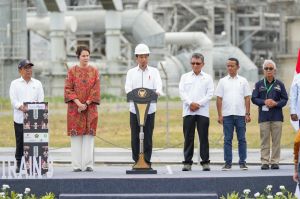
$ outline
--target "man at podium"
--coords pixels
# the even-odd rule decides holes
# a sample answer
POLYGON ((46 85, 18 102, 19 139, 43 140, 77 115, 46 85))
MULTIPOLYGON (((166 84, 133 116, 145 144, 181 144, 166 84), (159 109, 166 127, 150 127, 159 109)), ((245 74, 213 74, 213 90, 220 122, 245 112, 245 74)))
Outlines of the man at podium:
POLYGON ((32 67, 35 65, 28 60, 24 59, 18 65, 18 70, 21 78, 16 79, 11 82, 9 93, 10 93, 10 98, 13 109, 14 114, 14 125, 16 141, 16 151, 15 156, 17 163, 16 172, 19 173, 20 169, 21 160, 23 155, 23 138, 24 140, 23 131, 23 123, 24 117, 23 113, 27 111, 23 103, 26 102, 44 102, 44 93, 42 85, 40 81, 36 79, 32 78, 32 67))
MULTIPOLYGON (((156 68, 149 66, 148 63, 150 52, 149 47, 144 44, 138 44, 135 49, 135 51, 137 66, 127 71, 125 87, 125 92, 128 93, 137 88, 146 88, 154 90, 158 95, 162 95, 162 81, 159 72, 156 68)), ((156 103, 151 103, 149 109, 147 117, 144 128, 144 147, 145 161, 151 166, 152 144, 152 138, 154 126, 156 107, 156 103)), ((140 127, 138 121, 136 111, 133 102, 130 102, 129 106, 130 114, 131 141, 132 153, 132 157, 136 165, 139 157, 139 137, 140 127)))

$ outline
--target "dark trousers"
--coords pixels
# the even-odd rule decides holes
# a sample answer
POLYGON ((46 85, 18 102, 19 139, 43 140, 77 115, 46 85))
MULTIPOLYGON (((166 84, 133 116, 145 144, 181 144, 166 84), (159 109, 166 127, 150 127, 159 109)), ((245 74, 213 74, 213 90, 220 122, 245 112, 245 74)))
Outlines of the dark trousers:
MULTIPOLYGON (((152 138, 154 126, 155 117, 155 113, 153 113, 147 115, 147 119, 145 125, 143 129, 144 133, 144 152, 145 160, 147 163, 151 163, 152 147, 152 138)), ((135 162, 139 161, 138 160, 139 152, 139 135, 140 129, 137 118, 137 115, 130 112, 130 117, 131 137, 132 157, 135 162)))
POLYGON ((200 142, 200 156, 202 160, 201 165, 205 164, 210 162, 209 157, 209 147, 208 134, 209 122, 209 118, 204 116, 198 115, 188 115, 183 118, 183 123, 184 145, 184 159, 183 163, 186 164, 192 164, 193 162, 192 160, 194 152, 194 146, 195 128, 197 124, 197 130, 200 142))
POLYGON ((21 124, 14 122, 15 135, 16 141, 16 148, 15 157, 17 162, 18 168, 20 165, 23 154, 23 138, 24 140, 23 131, 23 124, 21 124))

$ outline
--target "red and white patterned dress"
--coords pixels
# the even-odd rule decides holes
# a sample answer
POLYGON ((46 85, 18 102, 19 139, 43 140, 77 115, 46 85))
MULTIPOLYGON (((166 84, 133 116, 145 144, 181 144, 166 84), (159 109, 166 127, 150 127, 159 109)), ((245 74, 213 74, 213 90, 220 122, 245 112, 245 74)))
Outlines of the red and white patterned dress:
POLYGON ((64 96, 65 103, 68 103, 67 118, 67 132, 69 136, 96 135, 96 132, 98 120, 98 114, 97 107, 100 103, 100 82, 98 70, 92 66, 82 67, 76 65, 68 70, 68 75, 65 81, 64 96), (78 99, 81 103, 85 103, 87 101, 91 101, 91 103, 86 110, 79 113, 78 111, 78 107, 73 100, 78 99))

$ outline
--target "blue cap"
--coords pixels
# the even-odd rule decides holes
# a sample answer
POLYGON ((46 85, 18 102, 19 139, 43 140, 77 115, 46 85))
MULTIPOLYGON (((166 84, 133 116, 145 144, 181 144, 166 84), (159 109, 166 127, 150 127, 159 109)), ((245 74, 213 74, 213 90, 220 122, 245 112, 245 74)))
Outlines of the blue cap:
POLYGON ((20 61, 18 65, 18 69, 20 69, 25 66, 27 65, 34 66, 34 64, 32 64, 29 60, 25 59, 21 61, 20 61))

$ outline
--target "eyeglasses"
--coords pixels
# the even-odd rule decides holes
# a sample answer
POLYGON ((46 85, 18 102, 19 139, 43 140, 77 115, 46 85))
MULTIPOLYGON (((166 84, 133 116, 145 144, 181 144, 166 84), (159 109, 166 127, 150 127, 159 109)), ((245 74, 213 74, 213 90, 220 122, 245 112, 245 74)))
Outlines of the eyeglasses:
POLYGON ((203 63, 197 62, 191 62, 191 65, 201 65, 203 63))
POLYGON ((266 71, 270 70, 268 71, 271 71, 275 68, 271 67, 265 67, 264 70, 266 71))

